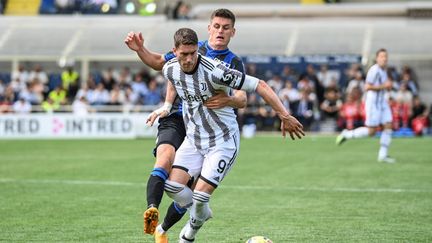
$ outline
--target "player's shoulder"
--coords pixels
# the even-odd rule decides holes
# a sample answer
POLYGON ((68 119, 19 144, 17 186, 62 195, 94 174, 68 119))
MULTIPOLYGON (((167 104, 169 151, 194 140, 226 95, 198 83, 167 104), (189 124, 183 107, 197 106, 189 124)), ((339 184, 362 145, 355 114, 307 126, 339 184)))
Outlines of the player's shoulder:
POLYGON ((163 69, 165 69, 172 66, 177 66, 178 64, 178 59, 175 57, 171 59, 164 64, 163 69))
POLYGON ((201 56, 199 60, 200 60, 200 65, 201 63, 203 67, 211 71, 219 64, 218 62, 210 58, 203 55, 199 55, 201 56))
POLYGON ((380 69, 379 68, 378 64, 376 64, 372 65, 369 69, 368 72, 376 72, 380 69))

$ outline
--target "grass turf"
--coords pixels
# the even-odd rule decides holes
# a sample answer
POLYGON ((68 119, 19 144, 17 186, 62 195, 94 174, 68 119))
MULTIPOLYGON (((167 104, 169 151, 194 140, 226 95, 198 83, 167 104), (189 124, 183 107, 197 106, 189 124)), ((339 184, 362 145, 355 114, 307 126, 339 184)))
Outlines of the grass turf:
MULTIPOLYGON (((320 137, 310 136, 294 142, 276 137, 261 136, 250 140, 242 140, 240 155, 232 170, 212 197, 211 202, 214 218, 207 222, 197 237, 197 242, 243 242, 253 235, 264 235, 277 242, 432 242, 432 138, 394 139, 390 152, 399 161, 395 164, 377 163, 378 139, 366 139, 349 141, 340 147, 334 146, 334 137, 320 137)), ((64 140, 0 141, 0 241, 83 242, 152 242, 152 237, 142 234, 142 213, 145 208, 145 184, 154 162, 151 152, 155 140, 64 140)), ((176 242, 178 233, 185 222, 186 216, 179 224, 172 228, 169 234, 171 240, 176 242)), ((165 195, 160 212, 163 216, 170 201, 165 195)))

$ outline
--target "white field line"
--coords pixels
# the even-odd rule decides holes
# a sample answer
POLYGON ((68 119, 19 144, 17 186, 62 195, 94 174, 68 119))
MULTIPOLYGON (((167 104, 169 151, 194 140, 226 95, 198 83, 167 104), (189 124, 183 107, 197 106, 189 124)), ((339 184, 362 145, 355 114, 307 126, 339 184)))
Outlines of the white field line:
MULTIPOLYGON (((225 189, 252 190, 271 190, 294 191, 308 191, 331 192, 351 192, 368 193, 366 192, 375 193, 432 193, 432 190, 412 189, 390 188, 349 188, 337 187, 333 188, 317 187, 282 187, 274 186, 276 187, 266 186, 227 186, 221 185, 220 188, 225 189)), ((103 181, 81 180, 55 180, 33 179, 21 179, 1 178, 0 183, 7 183, 30 184, 52 184, 75 185, 85 185, 108 186, 142 187, 146 187, 146 183, 123 182, 119 181, 103 181)))

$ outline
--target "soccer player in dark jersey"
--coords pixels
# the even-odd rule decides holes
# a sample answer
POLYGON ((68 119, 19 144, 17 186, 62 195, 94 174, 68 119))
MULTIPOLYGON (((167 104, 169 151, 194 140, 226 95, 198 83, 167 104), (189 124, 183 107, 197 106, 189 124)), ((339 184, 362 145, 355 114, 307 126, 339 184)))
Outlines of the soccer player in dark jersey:
MULTIPOLYGON (((161 201, 163 193, 165 181, 168 177, 176 151, 180 146, 184 139, 186 133, 181 113, 181 104, 177 98, 173 105, 167 104, 154 112, 158 113, 167 112, 171 115, 159 120, 158 135, 155 152, 156 160, 154 168, 149 178, 147 185, 147 199, 148 207, 144 214, 144 232, 150 234, 154 234, 158 221, 159 214, 158 207, 161 201)), ((208 26, 209 40, 199 42, 199 53, 203 55, 219 61, 223 63, 228 67, 244 72, 244 67, 241 59, 229 50, 228 47, 230 40, 235 34, 235 16, 230 10, 224 9, 218 9, 211 14, 211 21, 208 26)), ((130 49, 136 52, 142 61, 147 65, 156 70, 161 70, 164 64, 174 57, 173 51, 163 55, 151 51, 144 47, 144 40, 141 33, 130 32, 124 41, 130 49)), ((232 96, 228 96, 223 92, 206 101, 206 107, 215 109, 227 106, 231 106, 235 108, 241 108, 246 106, 246 95, 244 91, 235 91, 232 96)), ((169 208, 163 224, 159 226, 163 231, 167 231, 173 225, 180 220, 186 211, 186 208, 172 203, 169 208)), ((155 234, 156 242, 168 242, 165 234, 155 234)))

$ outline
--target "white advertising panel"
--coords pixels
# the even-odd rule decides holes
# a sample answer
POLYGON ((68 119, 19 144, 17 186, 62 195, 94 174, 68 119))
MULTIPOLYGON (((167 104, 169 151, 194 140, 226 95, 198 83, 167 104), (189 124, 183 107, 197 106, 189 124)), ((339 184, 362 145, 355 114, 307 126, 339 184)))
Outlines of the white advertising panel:
POLYGON ((85 116, 78 116, 67 113, 63 114, 55 113, 53 114, 31 114, 27 115, 9 114, 0 116, 0 139, 11 139, 47 138, 51 139, 62 138, 119 138, 130 139, 138 137, 155 137, 157 133, 157 123, 152 127, 148 127, 145 123, 148 113, 131 114, 121 113, 96 113, 85 116))

